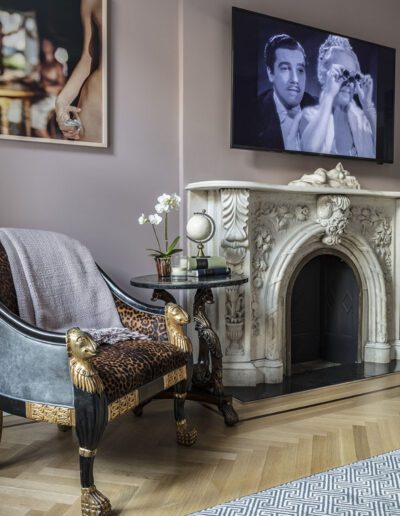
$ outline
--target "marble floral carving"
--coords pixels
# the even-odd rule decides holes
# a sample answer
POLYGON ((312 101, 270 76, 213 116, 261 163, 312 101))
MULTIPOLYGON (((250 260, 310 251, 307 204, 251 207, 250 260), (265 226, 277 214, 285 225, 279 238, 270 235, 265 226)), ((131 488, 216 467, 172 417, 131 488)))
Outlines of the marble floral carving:
POLYGON ((290 224, 300 223, 308 220, 309 216, 309 209, 306 205, 276 204, 260 201, 256 205, 252 219, 252 227, 255 227, 254 248, 252 263, 252 332, 255 337, 260 334, 260 319, 259 292, 263 286, 265 275, 268 269, 268 264, 269 256, 275 244, 275 240, 274 235, 280 232, 289 229, 290 224))
POLYGON ((335 246, 341 242, 340 237, 344 232, 349 221, 350 207, 350 201, 348 197, 340 195, 326 195, 318 198, 317 203, 317 221, 325 230, 325 235, 322 239, 323 243, 329 246, 335 246))
POLYGON ((351 209, 351 217, 354 222, 358 222, 361 226, 362 234, 369 240, 372 245, 382 264, 389 273, 391 272, 392 264, 391 251, 392 235, 391 218, 386 216, 383 212, 384 211, 373 208, 361 207, 356 206, 351 209))
POLYGON ((391 217, 387 216, 384 211, 379 209, 360 206, 353 206, 350 211, 350 215, 352 223, 361 226, 361 233, 368 241, 375 252, 381 265, 384 276, 387 299, 387 311, 388 319, 391 320, 393 309, 393 301, 392 266, 392 224, 391 217))

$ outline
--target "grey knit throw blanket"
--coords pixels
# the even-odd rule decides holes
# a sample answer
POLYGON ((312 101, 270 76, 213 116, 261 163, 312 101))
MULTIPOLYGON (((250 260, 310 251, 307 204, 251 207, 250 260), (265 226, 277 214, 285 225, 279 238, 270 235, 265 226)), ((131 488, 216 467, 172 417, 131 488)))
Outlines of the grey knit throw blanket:
POLYGON ((20 318, 33 325, 49 331, 64 332, 72 327, 88 328, 100 330, 96 332, 92 329, 93 338, 101 343, 145 337, 135 332, 131 332, 122 326, 111 292, 102 277, 88 249, 79 242, 62 234, 41 230, 13 229, 5 228, 0 230, 0 240, 8 256, 17 297, 20 318))

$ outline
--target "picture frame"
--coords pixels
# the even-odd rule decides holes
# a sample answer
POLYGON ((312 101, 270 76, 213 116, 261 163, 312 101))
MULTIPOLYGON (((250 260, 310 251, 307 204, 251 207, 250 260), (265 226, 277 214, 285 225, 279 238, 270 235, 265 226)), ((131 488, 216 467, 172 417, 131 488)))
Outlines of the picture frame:
POLYGON ((4 0, 0 0, 0 140, 9 140, 105 148, 108 146, 108 0, 4 0))

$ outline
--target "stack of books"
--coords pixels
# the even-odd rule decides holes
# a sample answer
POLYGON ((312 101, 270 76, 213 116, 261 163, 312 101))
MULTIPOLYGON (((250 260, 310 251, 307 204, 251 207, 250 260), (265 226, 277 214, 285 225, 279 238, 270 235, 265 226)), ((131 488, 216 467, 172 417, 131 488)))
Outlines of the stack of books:
POLYGON ((231 269, 227 265, 226 258, 219 256, 212 256, 208 257, 188 257, 188 270, 187 275, 197 277, 222 276, 226 276, 231 273, 231 269))

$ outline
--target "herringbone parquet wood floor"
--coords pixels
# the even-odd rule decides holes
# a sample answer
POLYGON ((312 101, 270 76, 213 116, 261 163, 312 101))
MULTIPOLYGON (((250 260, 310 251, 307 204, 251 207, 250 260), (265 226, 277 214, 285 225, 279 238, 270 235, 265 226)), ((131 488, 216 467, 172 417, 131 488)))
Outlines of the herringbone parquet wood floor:
MULTIPOLYGON (((199 441, 192 449, 175 445, 174 423, 170 401, 156 401, 147 407, 142 418, 126 415, 110 424, 102 441, 95 464, 95 478, 97 486, 111 499, 115 515, 130 516, 182 516, 199 509, 324 470, 395 449, 400 447, 400 387, 349 399, 242 422, 233 428, 226 428, 221 418, 212 411, 192 402, 187 403, 189 420, 199 429, 199 441)), ((72 432, 60 433, 55 426, 39 423, 31 423, 17 417, 7 417, 0 447, 0 516, 79 516, 79 477, 76 440, 72 432)))

